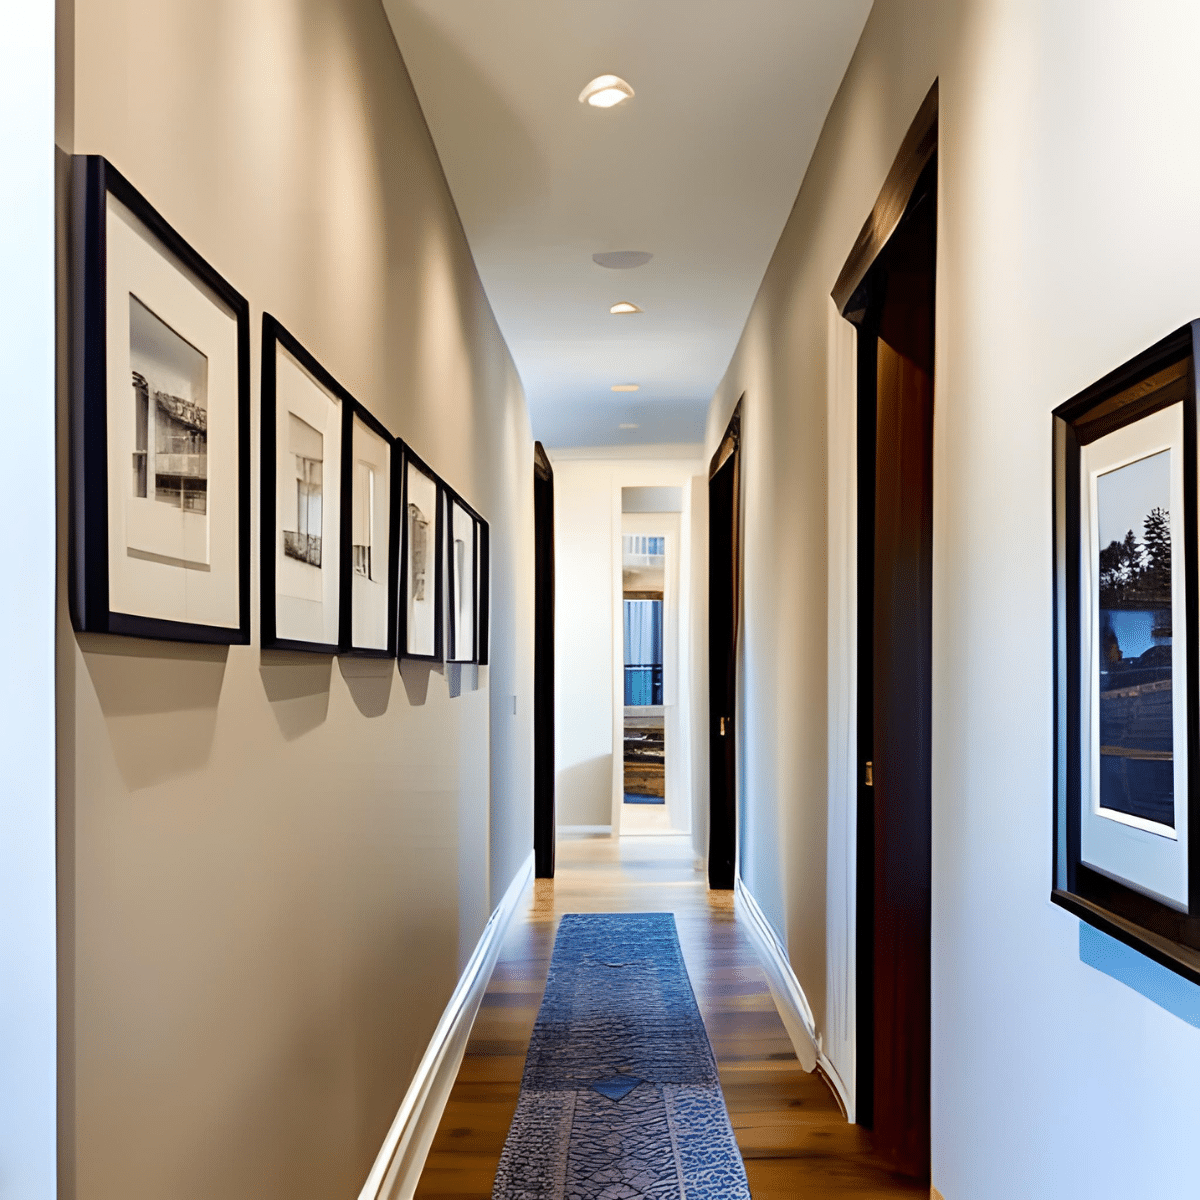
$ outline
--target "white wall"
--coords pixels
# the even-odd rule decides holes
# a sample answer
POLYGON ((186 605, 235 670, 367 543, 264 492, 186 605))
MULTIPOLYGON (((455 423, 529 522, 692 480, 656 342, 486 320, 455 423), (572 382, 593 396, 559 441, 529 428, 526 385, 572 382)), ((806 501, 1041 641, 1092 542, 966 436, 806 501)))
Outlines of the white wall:
POLYGON ((1080 960, 1078 921, 1051 904, 1051 408, 1200 312, 1200 157, 1193 152, 1200 100, 1193 82, 1200 10, 1188 0, 1154 0, 1134 6, 1115 0, 877 0, 736 353, 709 414, 708 447, 714 446, 743 390, 747 613, 742 658, 743 874, 782 936, 825 1039, 851 1064, 841 989, 848 988, 846 835, 846 729, 854 648, 847 632, 848 542, 853 528, 845 403, 854 394, 837 363, 846 350, 829 317, 829 293, 923 96, 940 79, 940 214, 935 429, 933 760, 933 1183, 948 1200, 1054 1196, 1194 1195, 1200 1170, 1195 1130, 1200 1122, 1200 1031, 1080 960))
MULTIPOLYGON (((556 722, 557 820, 559 826, 609 826, 619 821, 622 774, 622 749, 619 736, 622 695, 616 690, 621 666, 621 488, 639 486, 681 486, 687 504, 693 477, 701 471, 698 447, 650 447, 643 458, 629 459, 629 448, 550 449, 555 478, 556 621, 556 722)), ((681 582, 681 602, 686 589, 681 582)))
POLYGON ((0 175, 0 375, 4 379, 6 436, 0 442, 0 551, 5 567, 0 596, 0 625, 7 633, 6 659, 0 686, 0 1034, 0 1196, 7 1200, 49 1200, 56 1195, 56 1023, 54 634, 55 590, 55 394, 54 219, 55 15, 51 4, 6 5, 0 49, 0 144, 5 168, 0 175))
MULTIPOLYGON (((253 449, 257 451, 261 317, 271 310, 387 427, 404 438, 491 522, 491 666, 476 670, 265 652, 256 643, 230 650, 75 635, 61 618, 60 715, 64 896, 61 937, 71 972, 63 1007, 64 1157, 78 1199, 351 1196, 361 1187, 430 1035, 493 906, 532 847, 532 441, 521 385, 481 287, 424 121, 379 0, 63 0, 74 14, 73 129, 60 128, 62 149, 105 154, 251 302, 253 449)), ((252 577, 257 616, 257 464, 252 577)))

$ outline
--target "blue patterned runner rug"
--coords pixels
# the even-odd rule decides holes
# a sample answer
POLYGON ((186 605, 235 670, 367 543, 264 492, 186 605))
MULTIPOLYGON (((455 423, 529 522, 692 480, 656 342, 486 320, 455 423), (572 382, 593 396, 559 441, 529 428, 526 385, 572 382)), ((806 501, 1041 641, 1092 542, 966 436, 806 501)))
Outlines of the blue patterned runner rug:
POLYGON ((533 1032, 516 1113, 498 1166, 492 1200, 749 1200, 748 1183, 721 1093, 715 1061, 685 968, 671 913, 621 915, 570 914, 561 918, 545 992, 533 1032))

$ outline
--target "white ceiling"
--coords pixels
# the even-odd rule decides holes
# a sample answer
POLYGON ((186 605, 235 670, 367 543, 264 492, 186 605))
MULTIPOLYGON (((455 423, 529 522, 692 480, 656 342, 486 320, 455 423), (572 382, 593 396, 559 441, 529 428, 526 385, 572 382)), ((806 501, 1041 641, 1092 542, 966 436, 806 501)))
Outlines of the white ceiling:
POLYGON ((867 17, 872 0, 383 0, 422 105, 487 293, 526 388, 535 435, 549 446, 700 441, 709 400, 726 369, 797 192, 824 120, 867 17), (637 95, 608 111, 577 103, 585 83, 605 72, 626 78, 637 95), (611 270, 593 264, 593 252, 649 250, 654 260, 635 270, 611 270), (641 316, 611 316, 609 305, 629 299, 645 310, 641 316), (640 383, 637 394, 615 394, 612 384, 640 383))

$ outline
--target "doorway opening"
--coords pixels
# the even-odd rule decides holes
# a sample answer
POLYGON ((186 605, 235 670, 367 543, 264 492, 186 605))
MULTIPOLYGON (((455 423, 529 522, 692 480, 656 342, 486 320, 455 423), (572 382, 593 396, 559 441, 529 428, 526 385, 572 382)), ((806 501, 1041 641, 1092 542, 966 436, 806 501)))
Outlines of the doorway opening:
POLYGON ((737 671, 736 662, 740 605, 740 448, 741 403, 740 399, 710 466, 709 493, 709 715, 710 793, 708 876, 711 890, 733 890, 736 874, 737 828, 736 789, 737 772, 735 728, 737 671))
POLYGON ((534 446, 535 570, 534 695, 534 829, 535 873, 538 878, 553 878, 555 871, 556 820, 555 811, 556 766, 555 761, 555 588, 554 519, 554 477, 550 461, 541 442, 534 446))
POLYGON ((926 1180, 930 1165, 932 551, 933 477, 932 471, 937 221, 937 95, 935 87, 913 126, 881 199, 863 234, 882 228, 881 211, 902 215, 859 262, 859 277, 841 311, 857 328, 858 454, 857 795, 856 1118, 872 1130, 876 1151, 900 1173, 926 1180))
POLYGON ((679 650, 682 610, 681 548, 685 525, 682 487, 622 488, 621 543, 621 575, 619 725, 621 743, 619 832, 623 835, 680 834, 690 830, 690 805, 687 768, 690 706, 681 691, 679 650))
POLYGON ((622 830, 626 831, 658 823, 665 819, 666 789, 666 760, 663 674, 664 664, 664 601, 666 566, 666 535, 624 533, 622 558, 623 592, 624 691, 623 700, 623 805, 651 806, 662 811, 638 815, 623 808, 622 830))

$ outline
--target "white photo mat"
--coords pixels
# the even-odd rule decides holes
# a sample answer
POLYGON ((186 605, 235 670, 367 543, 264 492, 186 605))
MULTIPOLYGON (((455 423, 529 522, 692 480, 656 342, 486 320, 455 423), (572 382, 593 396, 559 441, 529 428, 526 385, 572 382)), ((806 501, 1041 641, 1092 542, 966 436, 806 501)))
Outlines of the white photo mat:
POLYGON ((400 600, 405 616, 405 641, 401 652, 429 658, 437 652, 436 621, 437 617, 436 554, 440 492, 437 482, 414 462, 408 461, 405 468, 405 511, 401 516, 405 523, 404 551, 405 555, 404 588, 400 600))
POLYGON ((1082 656, 1081 727, 1084 733, 1081 767, 1081 861, 1108 876, 1186 912, 1188 901, 1188 802, 1186 617, 1183 477, 1184 455, 1183 404, 1176 404, 1103 436, 1081 448, 1081 578, 1080 645, 1082 656), (1172 701, 1174 804, 1174 828, 1100 806, 1100 647, 1098 565, 1100 548, 1098 482, 1101 476, 1165 451, 1170 454, 1170 489, 1172 652, 1172 701))
POLYGON ((339 641, 342 415, 341 400, 320 384, 279 342, 275 342, 275 430, 275 588, 276 638, 335 647, 339 641))
POLYGON ((235 629, 240 625, 239 556, 239 407, 237 317, 163 248, 151 232, 114 196, 106 196, 106 381, 109 610, 154 619, 235 629), (192 446, 174 446, 168 427, 192 434, 192 446), (173 481, 183 498, 173 503, 156 481, 173 481), (139 412, 135 371, 141 382, 144 408, 139 412))
POLYGON ((451 498, 448 526, 448 593, 453 610, 453 651, 449 661, 470 662, 475 658, 477 611, 477 543, 475 518, 459 503, 451 498))
POLYGON ((353 417, 351 457, 352 468, 351 563, 351 644, 356 649, 388 650, 389 642, 389 589, 391 513, 391 443, 368 426, 357 414, 353 417))

